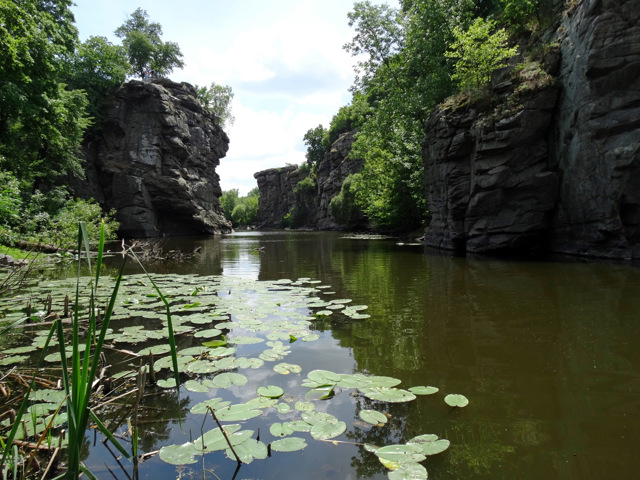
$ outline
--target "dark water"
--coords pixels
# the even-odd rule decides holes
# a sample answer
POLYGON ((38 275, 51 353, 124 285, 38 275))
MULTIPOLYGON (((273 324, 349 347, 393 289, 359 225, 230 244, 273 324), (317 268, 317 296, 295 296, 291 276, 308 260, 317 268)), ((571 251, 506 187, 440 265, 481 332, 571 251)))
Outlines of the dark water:
MULTIPOLYGON (((249 233, 206 239, 173 239, 174 245, 188 251, 199 245, 200 253, 187 265, 150 267, 157 272, 236 275, 262 280, 310 277, 332 286, 337 295, 369 306, 370 319, 346 322, 323 321, 318 328, 324 333, 315 353, 292 354, 284 361, 303 365, 303 373, 316 367, 346 373, 357 372, 398 377, 404 386, 431 385, 441 388, 439 394, 388 407, 393 419, 383 430, 353 424, 339 440, 382 444, 403 441, 422 433, 432 433, 452 441, 449 451, 425 461, 431 479, 639 479, 640 409, 640 270, 631 266, 576 262, 516 261, 460 258, 427 252, 419 245, 400 245, 390 239, 368 240, 349 238, 337 233, 249 233), (446 393, 462 393, 470 399, 468 408, 452 410, 442 400, 446 393)), ((386 471, 375 458, 358 446, 317 442, 299 453, 277 455, 242 467, 235 478, 320 479, 386 478, 386 471)), ((159 417, 167 415, 165 423, 147 428, 142 447, 147 452, 169 443, 182 443, 201 435, 195 422, 179 427, 170 415, 202 399, 191 393, 177 398, 167 396, 168 405, 158 405, 159 417)), ((197 473, 181 472, 154 457, 140 468, 140 478, 217 478, 203 469, 213 469, 218 478, 232 479, 236 464, 210 453, 204 466, 194 468, 197 473)), ((353 408, 371 408, 361 400, 344 393, 329 401, 332 414, 353 415, 353 408)), ((99 471, 102 457, 87 462, 99 471)), ((104 470, 100 478, 112 478, 104 470)))

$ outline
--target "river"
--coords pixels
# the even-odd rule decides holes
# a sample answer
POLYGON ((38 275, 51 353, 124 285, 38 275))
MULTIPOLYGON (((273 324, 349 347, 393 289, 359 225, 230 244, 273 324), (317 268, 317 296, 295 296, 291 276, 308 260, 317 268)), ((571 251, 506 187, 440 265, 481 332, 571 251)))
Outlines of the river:
MULTIPOLYGON (((285 361, 303 365, 303 372, 318 367, 340 373, 358 372, 399 378, 404 386, 427 385, 439 387, 440 392, 411 402, 387 406, 391 421, 383 428, 366 426, 354 419, 339 440, 344 442, 389 444, 430 432, 451 441, 449 450, 424 461, 430 478, 445 480, 461 478, 539 480, 629 479, 638 477, 640 436, 640 270, 632 266, 572 260, 510 260, 490 258, 464 258, 436 252, 388 238, 362 237, 332 232, 249 232, 209 238, 173 238, 167 247, 199 252, 189 263, 149 266, 155 272, 234 276, 262 280, 312 278, 332 287, 336 297, 352 299, 354 304, 367 305, 370 318, 349 321, 325 319, 315 327, 322 337, 315 348, 295 351, 285 361), (452 409, 442 401, 446 393, 461 393, 471 401, 467 407, 452 409)), ((310 479, 387 478, 386 470, 373 455, 350 443, 315 442, 314 447, 241 466, 236 478, 310 479)), ((199 423, 165 421, 159 433, 150 430, 141 448, 151 451, 169 442, 182 443, 199 435, 199 423)), ((216 478, 199 467, 189 473, 152 458, 140 470, 140 478, 216 478)), ((346 392, 326 401, 335 412, 348 416, 370 404, 346 392)), ((208 455, 207 465, 219 478, 232 479, 236 464, 208 455)), ((106 458, 96 450, 87 461, 97 471, 106 458)), ((197 402, 197 394, 181 395, 179 409, 197 402)))

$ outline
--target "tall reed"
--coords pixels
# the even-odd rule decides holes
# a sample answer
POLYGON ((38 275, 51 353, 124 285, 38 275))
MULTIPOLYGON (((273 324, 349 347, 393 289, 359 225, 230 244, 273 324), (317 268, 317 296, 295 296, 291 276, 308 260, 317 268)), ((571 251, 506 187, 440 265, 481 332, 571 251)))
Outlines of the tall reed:
MULTIPOLYGON (((84 249, 90 274, 92 270, 90 245, 85 222, 79 222, 78 233, 78 255, 75 298, 73 313, 71 335, 71 357, 67 358, 65 333, 60 319, 55 320, 49 333, 43 354, 55 331, 57 338, 62 368, 62 381, 66 395, 66 403, 68 422, 67 472, 55 478, 77 478, 82 472, 92 479, 96 477, 83 465, 81 458, 81 449, 90 417, 97 427, 126 458, 131 458, 128 452, 104 425, 90 407, 90 403, 104 342, 112 315, 128 255, 125 255, 101 321, 98 325, 98 313, 99 309, 98 290, 104 251, 105 235, 104 222, 101 227, 95 269, 95 278, 90 282, 89 305, 89 316, 81 325, 80 312, 80 292, 82 253, 84 249), (80 347, 81 341, 80 334, 81 326, 87 327, 84 355, 80 347)), ((10 463, 15 456, 12 444, 28 403, 29 395, 34 385, 33 380, 26 393, 13 426, 3 446, 2 467, 10 463)), ((149 274, 144 270, 166 307, 170 346, 173 363, 176 386, 179 390, 179 372, 177 366, 176 347, 171 316, 168 302, 149 274)), ((134 253, 130 252, 135 260, 140 263, 134 253)))

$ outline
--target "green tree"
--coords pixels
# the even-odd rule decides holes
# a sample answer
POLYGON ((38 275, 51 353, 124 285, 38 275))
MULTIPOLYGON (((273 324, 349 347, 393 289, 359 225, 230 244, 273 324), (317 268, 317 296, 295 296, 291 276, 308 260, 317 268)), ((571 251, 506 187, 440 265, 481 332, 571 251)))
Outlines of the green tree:
POLYGON ((455 72, 450 77, 457 82, 461 92, 472 93, 486 86, 489 82, 493 71, 505 65, 508 59, 517 53, 518 46, 508 47, 508 34, 505 29, 495 30, 495 22, 478 18, 465 30, 458 27, 454 28, 455 41, 451 45, 445 56, 456 59, 455 72))
POLYGON ((143 77, 147 68, 161 75, 167 75, 177 68, 181 68, 185 65, 182 60, 183 56, 176 42, 162 42, 162 26, 158 23, 149 21, 149 16, 145 10, 137 8, 125 22, 113 32, 122 42, 133 70, 138 76, 143 77))
POLYGON ((318 166, 323 159, 329 147, 325 138, 327 134, 327 132, 322 125, 318 125, 316 128, 308 130, 302 139, 307 147, 306 158, 309 165, 311 166, 312 172, 315 172, 318 166))
POLYGON ((233 125, 235 118, 232 114, 232 107, 231 105, 234 95, 231 87, 219 85, 214 82, 208 87, 195 85, 198 97, 205 109, 211 111, 215 116, 215 122, 222 127, 233 125))
POLYGON ((233 211, 239 200, 239 189, 232 189, 227 191, 223 191, 222 195, 220 198, 220 203, 223 209, 225 216, 228 220, 232 220, 231 216, 233 211))
POLYGON ((75 89, 81 89, 85 91, 89 102, 87 110, 88 115, 93 119, 94 124, 101 125, 101 111, 118 87, 124 82, 131 67, 128 62, 125 50, 122 46, 114 45, 104 37, 92 36, 79 45, 69 62, 68 71, 65 79, 69 86, 75 89))
POLYGON ((48 180, 58 175, 69 173, 82 175, 81 163, 76 154, 84 131, 88 124, 85 113, 87 102, 84 91, 68 89, 60 76, 66 63, 73 54, 78 41, 70 7, 73 3, 69 0, 59 0, 55 2, 32 0, 0 0, 0 168, 11 171, 22 181, 48 180))

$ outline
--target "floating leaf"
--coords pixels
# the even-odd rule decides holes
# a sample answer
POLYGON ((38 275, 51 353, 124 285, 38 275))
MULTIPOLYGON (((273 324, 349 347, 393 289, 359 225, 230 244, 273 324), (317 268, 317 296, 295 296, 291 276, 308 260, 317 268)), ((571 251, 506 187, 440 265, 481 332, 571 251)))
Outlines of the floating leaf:
POLYGON ((211 328, 213 329, 200 330, 194 333, 194 337, 201 338, 212 338, 216 337, 222 333, 222 331, 217 328, 211 328))
POLYGON ((237 424, 224 425, 224 429, 227 439, 220 429, 221 428, 215 428, 207 432, 193 442, 195 450, 204 453, 222 450, 228 448, 227 437, 233 446, 237 445, 245 441, 253 435, 253 431, 249 430, 240 431, 241 426, 237 424))
POLYGON ((369 388, 362 391, 365 396, 373 400, 395 403, 408 402, 413 400, 417 397, 412 393, 406 390, 394 388, 379 387, 381 388, 369 388))
POLYGON ((195 456, 200 454, 201 452, 197 451, 193 443, 186 443, 182 445, 171 445, 162 447, 159 452, 159 457, 165 462, 174 465, 184 465, 194 463, 196 462, 195 456))
MULTIPOLYGON (((195 380, 188 380, 184 383, 184 387, 189 391, 194 392, 207 392, 209 391, 209 387, 203 385, 202 383, 195 380)), ((174 385, 175 387, 175 383, 174 381, 174 385)))
POLYGON ((209 408, 213 409, 215 412, 217 409, 224 408, 230 405, 230 401, 224 401, 220 398, 212 398, 199 403, 195 405, 191 408, 190 412, 196 414, 206 414, 209 408))
POLYGON ((255 344, 264 342, 264 339, 257 337, 238 336, 238 337, 229 338, 228 341, 229 343, 238 345, 243 344, 255 344))
POLYGON ((463 395, 459 394, 449 394, 443 399, 447 404, 452 407, 461 407, 459 408, 465 407, 469 404, 469 400, 463 395))
POLYGON ((436 387, 428 386, 416 386, 408 389, 410 392, 416 395, 430 395, 438 392, 440 390, 436 387))
POLYGON ((220 421, 241 421, 256 417, 262 414, 262 410, 253 409, 252 407, 245 404, 236 404, 228 407, 216 410, 216 415, 220 421))
POLYGON ((398 466, 398 468, 388 473, 388 478, 391 480, 426 480, 428 477, 428 473, 424 466, 418 463, 403 463, 398 466))
POLYGON ((299 373, 303 370, 301 366, 288 363, 279 363, 272 368, 277 373, 284 374, 282 375, 287 375, 291 373, 299 373))
POLYGON ((305 440, 301 438, 295 437, 289 437, 283 439, 277 440, 271 443, 271 450, 275 451, 284 452, 291 452, 298 451, 304 449, 307 445, 305 440))
POLYGON ((275 437, 284 437, 292 434, 295 431, 286 423, 282 424, 282 423, 277 422, 272 424, 269 430, 271 434, 275 437))
POLYGON ((254 439, 250 438, 242 443, 234 447, 235 454, 231 449, 227 449, 225 453, 228 459, 236 460, 236 454, 237 454, 241 462, 247 464, 251 463, 255 459, 260 459, 258 460, 266 459, 268 455, 268 448, 264 443, 254 439))
POLYGON ((386 424, 388 420, 386 416, 382 413, 374 410, 365 409, 360 411, 360 417, 366 422, 373 424, 373 425, 386 424))
POLYGON ((285 414, 289 412, 291 409, 290 405, 286 403, 278 403, 276 406, 276 410, 281 414, 285 414))
POLYGON ((298 401, 299 402, 296 402, 294 406, 295 410, 303 412, 309 412, 314 411, 316 407, 314 403, 298 401))
POLYGON ((256 392, 263 397, 272 398, 279 398, 284 394, 284 390, 280 387, 271 385, 264 387, 259 387, 256 392))
POLYGON ((400 464, 405 463, 415 463, 420 462, 426 459, 426 457, 422 452, 421 446, 404 444, 405 445, 391 445, 382 447, 376 450, 375 453, 379 458, 400 464))
POLYGON ((416 445, 420 446, 424 454, 428 456, 438 454, 444 451, 449 448, 450 444, 449 440, 443 439, 438 439, 437 435, 429 434, 426 434, 415 437, 406 444, 416 445))
POLYGON ((248 381, 247 377, 238 373, 228 372, 218 374, 214 377, 213 382, 217 388, 229 388, 232 386, 241 386, 245 385, 248 381))
POLYGON ((310 433, 313 438, 317 440, 324 440, 328 439, 333 438, 340 435, 345 432, 347 427, 345 422, 341 421, 334 422, 332 421, 321 421, 314 424, 311 428, 310 433))

